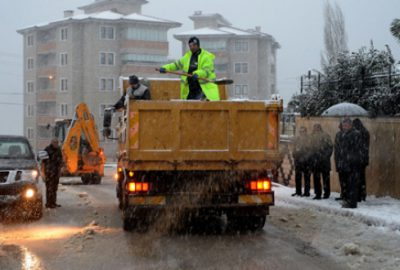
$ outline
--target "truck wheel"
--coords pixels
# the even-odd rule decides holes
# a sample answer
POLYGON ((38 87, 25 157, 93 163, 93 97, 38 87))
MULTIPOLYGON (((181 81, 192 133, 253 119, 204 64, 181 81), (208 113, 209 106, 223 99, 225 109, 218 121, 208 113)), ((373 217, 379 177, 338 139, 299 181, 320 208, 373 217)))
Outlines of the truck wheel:
POLYGON ((101 183, 102 177, 97 173, 93 173, 91 176, 91 183, 97 185, 101 183))
POLYGON ((253 232, 259 231, 262 230, 265 224, 266 220, 266 216, 265 215, 263 216, 255 216, 249 217, 248 222, 249 230, 253 232))
POLYGON ((229 216, 228 219, 228 227, 232 230, 243 232, 248 231, 255 232, 260 230, 264 227, 266 220, 266 216, 264 215, 262 216, 229 216))
POLYGON ((90 184, 91 180, 90 174, 83 174, 81 177, 82 182, 85 186, 86 185, 90 184))
POLYGON ((129 218, 123 218, 123 229, 126 231, 132 231, 135 227, 136 224, 135 223, 133 219, 129 218))

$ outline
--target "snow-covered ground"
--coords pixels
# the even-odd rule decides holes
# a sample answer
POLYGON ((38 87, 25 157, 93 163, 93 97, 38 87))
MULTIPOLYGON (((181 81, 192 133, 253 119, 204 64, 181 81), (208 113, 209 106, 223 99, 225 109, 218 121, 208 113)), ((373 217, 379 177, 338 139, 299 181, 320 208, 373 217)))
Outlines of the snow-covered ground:
POLYGON ((276 200, 276 206, 272 208, 269 223, 283 229, 288 233, 304 241, 321 253, 334 258, 339 262, 344 264, 350 269, 377 269, 396 270, 400 269, 400 201, 392 198, 377 198, 373 196, 368 196, 366 202, 359 203, 356 209, 341 208, 341 202, 333 200, 340 195, 336 193, 331 194, 331 198, 324 200, 312 200, 312 197, 292 197, 295 188, 274 184, 276 200))
POLYGON ((293 188, 288 187, 277 184, 274 184, 274 190, 275 192, 277 205, 291 204, 298 205, 305 207, 311 207, 327 213, 333 213, 339 215, 351 217, 368 225, 370 225, 386 227, 392 230, 400 231, 400 200, 397 200, 390 197, 381 197, 369 196, 365 202, 358 203, 358 208, 355 209, 341 208, 341 201, 335 201, 334 198, 339 197, 338 193, 333 192, 329 199, 315 200, 312 199, 313 196, 307 197, 294 197, 290 196, 295 192, 293 188))

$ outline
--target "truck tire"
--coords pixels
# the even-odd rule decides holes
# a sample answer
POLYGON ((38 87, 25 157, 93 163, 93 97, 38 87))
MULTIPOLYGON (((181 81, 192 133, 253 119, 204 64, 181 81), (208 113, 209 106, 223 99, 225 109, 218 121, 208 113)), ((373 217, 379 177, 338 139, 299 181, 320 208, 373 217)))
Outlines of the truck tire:
POLYGON ((235 231, 245 232, 248 231, 254 232, 262 230, 265 224, 266 220, 266 215, 261 215, 259 216, 228 216, 228 228, 235 231))
POLYGON ((135 223, 133 219, 129 218, 123 218, 123 230, 126 231, 132 231, 135 227, 136 224, 135 223))
POLYGON ((85 185, 89 185, 91 181, 91 179, 90 174, 83 174, 81 177, 82 183, 85 185))
POLYGON ((97 173, 93 173, 91 176, 91 183, 95 185, 101 184, 102 177, 97 173))

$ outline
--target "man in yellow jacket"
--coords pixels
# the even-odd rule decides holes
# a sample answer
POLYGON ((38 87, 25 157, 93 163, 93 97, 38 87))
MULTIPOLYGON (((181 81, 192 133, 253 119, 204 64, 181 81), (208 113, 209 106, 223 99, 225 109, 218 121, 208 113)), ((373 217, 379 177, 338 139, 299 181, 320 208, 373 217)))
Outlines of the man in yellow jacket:
POLYGON ((211 53, 201 48, 199 39, 196 37, 189 38, 189 46, 190 50, 180 59, 173 63, 165 65, 159 69, 160 73, 165 73, 169 71, 174 71, 181 70, 193 76, 181 76, 181 98, 191 100, 202 100, 206 99, 212 101, 216 101, 220 100, 218 86, 214 83, 203 80, 200 78, 204 78, 208 80, 215 80, 216 76, 214 72, 214 60, 215 56, 211 53))

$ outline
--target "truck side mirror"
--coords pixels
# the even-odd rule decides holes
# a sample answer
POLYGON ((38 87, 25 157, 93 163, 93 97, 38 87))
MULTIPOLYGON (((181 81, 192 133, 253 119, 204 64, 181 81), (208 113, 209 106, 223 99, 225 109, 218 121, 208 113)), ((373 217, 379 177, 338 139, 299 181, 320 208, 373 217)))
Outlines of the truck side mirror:
POLYGON ((109 138, 111 135, 111 125, 113 110, 114 112, 113 108, 108 108, 104 110, 103 128, 103 134, 105 138, 109 138))

